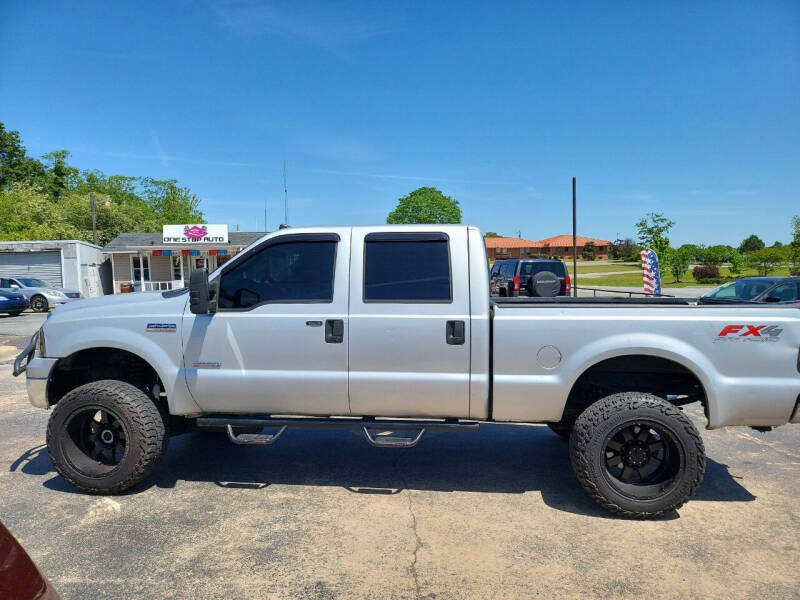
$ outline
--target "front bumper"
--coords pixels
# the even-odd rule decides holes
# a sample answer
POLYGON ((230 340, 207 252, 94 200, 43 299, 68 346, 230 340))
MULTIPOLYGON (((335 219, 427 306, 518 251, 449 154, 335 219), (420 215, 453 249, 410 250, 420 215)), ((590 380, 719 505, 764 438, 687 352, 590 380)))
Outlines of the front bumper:
POLYGON ((41 408, 49 408, 47 393, 47 388, 51 371, 58 359, 54 358, 35 357, 26 365, 26 384, 29 400, 34 407, 41 408))

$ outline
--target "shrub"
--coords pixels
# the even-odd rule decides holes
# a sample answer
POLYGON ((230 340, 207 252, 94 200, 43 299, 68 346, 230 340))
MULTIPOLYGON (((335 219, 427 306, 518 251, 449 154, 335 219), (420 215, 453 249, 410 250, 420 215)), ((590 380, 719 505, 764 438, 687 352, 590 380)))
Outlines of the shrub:
POLYGON ((718 267, 713 265, 694 266, 692 273, 695 280, 699 282, 712 279, 720 279, 720 272, 718 267))

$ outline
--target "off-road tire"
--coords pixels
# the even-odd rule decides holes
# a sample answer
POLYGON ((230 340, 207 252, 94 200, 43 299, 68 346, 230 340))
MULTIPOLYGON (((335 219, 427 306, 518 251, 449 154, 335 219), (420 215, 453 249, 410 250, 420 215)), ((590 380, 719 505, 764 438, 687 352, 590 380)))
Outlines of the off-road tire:
POLYGON ((32 297, 30 301, 30 307, 33 312, 40 313, 45 313, 49 311, 49 304, 47 300, 44 296, 36 294, 32 297))
POLYGON ((635 392, 626 392, 610 395, 590 405, 576 420, 570 440, 570 457, 573 468, 581 485, 594 500, 609 511, 623 517, 637 519, 650 519, 657 518, 676 510, 693 497, 703 478, 706 464, 704 446, 701 436, 689 418, 677 407, 651 394, 635 392), (605 468, 606 437, 622 424, 640 420, 648 421, 658 424, 671 432, 674 437, 673 441, 682 447, 684 460, 675 478, 675 485, 661 496, 645 500, 633 498, 620 492, 609 480, 605 468))
POLYGON ((548 423, 547 425, 549 429, 560 437, 565 440, 569 440, 573 427, 559 423, 548 423))
POLYGON ((116 494, 131 488, 150 475, 163 455, 167 444, 167 434, 162 415, 152 399, 140 389, 126 382, 115 380, 102 380, 83 385, 67 393, 55 406, 48 423, 47 432, 47 446, 52 461, 59 474, 77 489, 93 494, 116 494), (117 466, 108 474, 94 477, 86 475, 72 465, 65 454, 64 445, 69 435, 65 427, 71 415, 89 407, 114 411, 127 429, 127 445, 124 455, 117 466))

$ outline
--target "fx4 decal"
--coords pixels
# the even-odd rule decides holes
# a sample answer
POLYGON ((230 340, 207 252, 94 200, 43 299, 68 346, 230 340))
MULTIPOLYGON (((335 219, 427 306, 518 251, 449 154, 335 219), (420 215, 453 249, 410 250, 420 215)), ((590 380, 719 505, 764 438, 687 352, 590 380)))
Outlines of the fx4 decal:
POLYGON ((768 325, 732 324, 723 327, 718 333, 715 341, 743 341, 766 342, 776 342, 783 331, 778 325, 768 325))

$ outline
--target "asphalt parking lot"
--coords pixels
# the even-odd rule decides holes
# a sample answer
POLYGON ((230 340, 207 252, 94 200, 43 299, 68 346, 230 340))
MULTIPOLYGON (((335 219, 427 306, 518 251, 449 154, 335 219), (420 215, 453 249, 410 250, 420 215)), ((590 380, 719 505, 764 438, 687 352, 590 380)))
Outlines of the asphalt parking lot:
MULTIPOLYGON (((77 493, 55 473, 43 444, 48 413, 29 406, 23 380, 11 377, 11 360, 44 318, 28 313, 16 318, 0 317, 0 518, 21 541, 64 599, 257 598, 617 598, 638 596, 652 598, 800 598, 797 570, 800 554, 800 426, 786 426, 765 434, 742 428, 703 432, 709 459, 706 476, 696 498, 673 516, 654 522, 625 521, 607 514, 586 496, 571 473, 565 443, 543 426, 486 425, 476 434, 430 434, 413 450, 373 449, 356 432, 291 430, 273 447, 237 447, 218 434, 189 434, 175 438, 151 482, 119 497, 95 497, 77 493)), ((699 406, 686 409, 701 424, 699 406)))

